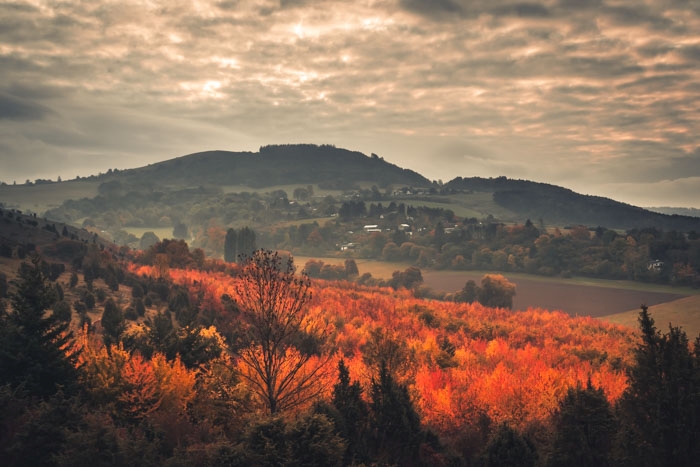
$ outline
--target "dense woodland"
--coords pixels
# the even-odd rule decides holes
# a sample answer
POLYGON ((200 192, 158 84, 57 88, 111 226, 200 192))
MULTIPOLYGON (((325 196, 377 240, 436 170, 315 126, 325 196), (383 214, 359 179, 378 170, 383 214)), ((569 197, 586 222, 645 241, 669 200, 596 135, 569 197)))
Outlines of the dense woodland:
POLYGON ((0 450, 6 465, 505 465, 627 465, 631 466, 696 465, 700 439, 700 344, 691 344, 682 329, 657 330, 645 307, 640 313, 640 334, 589 318, 576 318, 537 309, 518 312, 471 303, 422 300, 398 283, 385 287, 312 279, 296 270, 291 257, 259 249, 231 264, 208 258, 182 241, 162 241, 140 254, 66 238, 36 249, 43 257, 29 255, 14 275, 0 277, 0 381, 0 450))

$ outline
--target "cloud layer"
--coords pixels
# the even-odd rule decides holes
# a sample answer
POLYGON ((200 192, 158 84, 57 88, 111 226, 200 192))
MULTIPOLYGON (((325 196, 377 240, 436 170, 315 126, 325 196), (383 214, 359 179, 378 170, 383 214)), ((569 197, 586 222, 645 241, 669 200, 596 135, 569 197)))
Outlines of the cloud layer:
POLYGON ((506 176, 548 182, 641 205, 700 206, 700 29, 700 3, 692 0, 569 0, 528 2, 503 0, 363 0, 355 2, 324 0, 73 1, 0 1, 0 180, 70 177, 116 168, 134 167, 196 151, 211 149, 254 150, 261 144, 299 142, 330 143, 367 153, 375 152, 400 165, 414 169, 431 178, 448 180, 456 176, 506 176))

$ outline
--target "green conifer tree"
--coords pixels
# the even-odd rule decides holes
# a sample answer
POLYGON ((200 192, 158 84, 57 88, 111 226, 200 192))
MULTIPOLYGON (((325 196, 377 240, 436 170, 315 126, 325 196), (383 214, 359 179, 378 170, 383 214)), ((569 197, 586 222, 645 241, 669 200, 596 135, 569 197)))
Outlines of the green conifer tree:
POLYGON ((56 300, 55 291, 41 270, 39 257, 34 257, 31 264, 23 263, 19 269, 18 279, 14 281, 15 289, 10 295, 11 308, 0 315, 0 380, 14 387, 22 387, 28 394, 43 397, 49 397, 61 389, 67 394, 76 389, 77 373, 76 365, 77 353, 72 347, 73 340, 68 323, 47 312, 56 300))
POLYGON ((338 430, 347 442, 347 449, 345 455, 345 461, 347 465, 367 461, 367 426, 369 413, 367 404, 362 398, 362 388, 357 381, 351 383, 349 372, 342 358, 338 365, 338 381, 333 388, 332 401, 333 405, 338 411, 340 415, 338 430))
POLYGON ((547 464, 551 467, 604 467, 612 465, 612 449, 614 436, 617 431, 617 424, 608 401, 601 389, 593 388, 589 380, 587 387, 570 388, 562 402, 555 417, 555 424, 556 432, 553 444, 552 454, 547 464))
POLYGON ((111 297, 105 302, 104 311, 102 317, 103 339, 106 346, 118 343, 125 328, 125 320, 123 312, 111 297))
POLYGON ((668 333, 662 335, 657 330, 646 306, 642 306, 639 318, 641 333, 641 342, 635 352, 635 362, 628 372, 629 385, 620 402, 620 413, 622 420, 622 428, 619 439, 617 465, 642 466, 695 466, 700 458, 700 362, 697 357, 698 348, 691 352, 686 334, 679 328, 671 326, 668 333))
POLYGON ((226 235, 224 245, 224 260, 227 262, 236 262, 238 253, 237 250, 237 234, 235 229, 229 228, 226 235))
POLYGON ((534 467, 536 464, 537 456, 534 448, 522 435, 506 424, 502 424, 488 443, 483 454, 483 463, 484 467, 534 467))
POLYGON ((382 364, 377 378, 372 381, 370 394, 371 422, 373 434, 373 442, 376 459, 383 463, 401 465, 415 465, 419 463, 419 450, 422 439, 421 421, 410 398, 407 387, 396 382, 388 370, 386 365, 382 364))

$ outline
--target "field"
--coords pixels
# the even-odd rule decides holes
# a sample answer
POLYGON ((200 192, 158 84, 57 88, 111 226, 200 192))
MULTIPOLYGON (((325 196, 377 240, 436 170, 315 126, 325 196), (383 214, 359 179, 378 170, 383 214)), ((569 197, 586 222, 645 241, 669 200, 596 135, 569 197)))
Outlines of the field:
MULTIPOLYGON (((700 335, 700 295, 693 295, 669 302, 663 303, 649 307, 652 316, 655 320, 656 326, 660 331, 667 332, 669 323, 675 326, 681 326, 686 332, 691 340, 700 335)), ((637 314, 638 310, 630 310, 630 311, 619 313, 604 317, 608 321, 623 325, 637 327, 637 314)))
POLYGON ((124 227, 123 230, 130 234, 132 234, 140 239, 145 232, 152 232, 160 239, 169 238, 173 237, 173 227, 124 227))
MULTIPOLYGON (((572 316, 589 316, 606 320, 636 328, 636 319, 642 303, 648 305, 653 316, 657 322, 659 328, 664 329, 669 322, 683 327, 691 337, 700 333, 700 294, 690 289, 677 288, 624 281, 548 278, 506 273, 505 276, 517 286, 513 309, 526 311, 529 307, 563 311, 572 316)), ((445 292, 454 292, 461 289, 467 280, 474 280, 478 284, 486 271, 436 271, 422 270, 425 285, 436 291, 445 292)), ((370 272, 376 278, 390 278, 393 271, 405 269, 410 264, 398 263, 391 263, 369 260, 356 260, 360 273, 370 272)), ((333 258, 321 258, 322 261, 333 264, 341 264, 345 259, 333 258)), ((297 256, 294 261, 301 268, 309 258, 297 256)))
POLYGON ((85 197, 92 198, 98 194, 97 189, 100 182, 84 181, 65 181, 67 182, 34 185, 0 186, 0 202, 4 204, 6 208, 14 208, 22 210, 29 210, 41 215, 48 209, 59 207, 65 201, 69 199, 80 199, 85 197))
MULTIPOLYGON (((519 310, 530 308, 539 308, 563 311, 572 316, 582 316, 601 317, 634 309, 639 309, 641 304, 654 305, 675 300, 683 297, 688 294, 674 292, 670 287, 665 291, 659 291, 657 286, 654 290, 647 290, 636 287, 625 287, 625 283, 614 282, 619 287, 612 287, 608 285, 593 285, 572 280, 567 282, 555 279, 549 280, 521 275, 510 275, 506 273, 505 276, 516 285, 516 294, 513 308, 519 310)), ((478 284, 484 274, 481 272, 425 271, 423 275, 425 284, 437 291, 455 291, 461 289, 467 280, 472 279, 478 284)))

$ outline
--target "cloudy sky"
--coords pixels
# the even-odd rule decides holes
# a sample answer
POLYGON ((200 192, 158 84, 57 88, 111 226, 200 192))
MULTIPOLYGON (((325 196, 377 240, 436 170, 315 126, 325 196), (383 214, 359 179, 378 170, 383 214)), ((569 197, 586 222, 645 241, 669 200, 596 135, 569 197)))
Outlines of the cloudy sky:
POLYGON ((325 143, 382 156, 389 161, 418 171, 431 179, 449 180, 457 176, 507 176, 557 184, 585 193, 601 195, 638 205, 700 207, 700 0, 327 0, 63 0, 0 0, 0 180, 10 183, 39 178, 67 179, 115 168, 130 168, 206 149, 257 150, 260 145, 276 143, 325 143))

